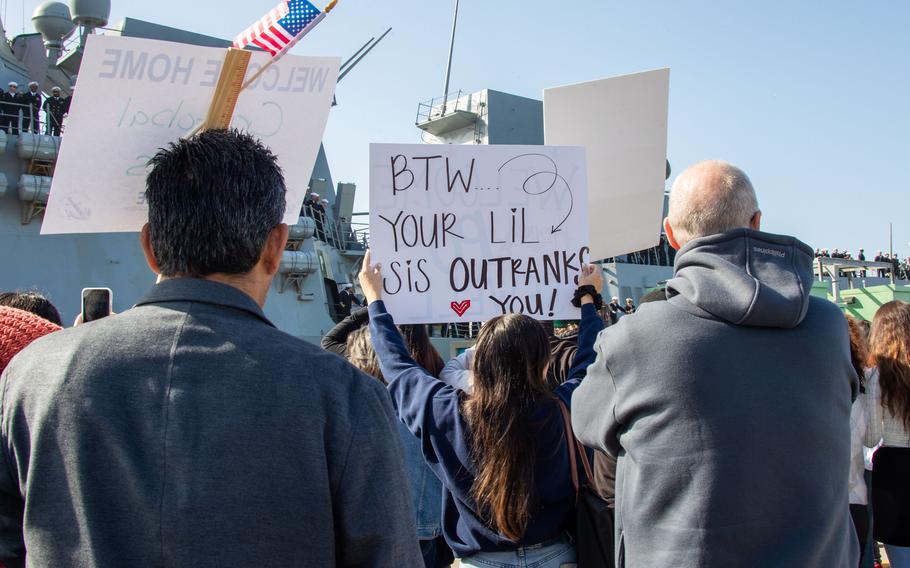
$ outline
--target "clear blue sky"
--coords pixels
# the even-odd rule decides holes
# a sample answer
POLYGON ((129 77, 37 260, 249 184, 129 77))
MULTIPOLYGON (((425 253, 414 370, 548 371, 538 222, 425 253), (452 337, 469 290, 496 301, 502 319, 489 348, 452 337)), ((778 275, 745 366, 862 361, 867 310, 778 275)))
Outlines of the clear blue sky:
MULTIPOLYGON (((910 32, 910 3, 906 0, 857 0, 729 2, 668 0, 544 2, 540 0, 462 0, 451 89, 470 91, 490 88, 540 99, 543 88, 660 67, 671 67, 671 93, 668 155, 676 174, 698 159, 721 158, 739 165, 753 178, 768 231, 796 234, 813 247, 887 249, 888 221, 894 221, 895 249, 902 257, 910 254, 910 32)), ((324 140, 335 180, 358 183, 360 211, 366 208, 369 142, 419 142, 414 122, 418 102, 441 95, 454 0, 340 0, 337 9, 293 51, 298 54, 349 56, 366 40, 392 25, 392 34, 340 84, 324 140)), ((113 0, 112 24, 128 16, 229 39, 272 7, 276 0, 249 0, 229 3, 222 0, 113 0)), ((11 36, 22 30, 21 3, 8 0, 6 26, 11 36)), ((39 1, 26 1, 26 31, 32 31, 29 17, 39 1)))

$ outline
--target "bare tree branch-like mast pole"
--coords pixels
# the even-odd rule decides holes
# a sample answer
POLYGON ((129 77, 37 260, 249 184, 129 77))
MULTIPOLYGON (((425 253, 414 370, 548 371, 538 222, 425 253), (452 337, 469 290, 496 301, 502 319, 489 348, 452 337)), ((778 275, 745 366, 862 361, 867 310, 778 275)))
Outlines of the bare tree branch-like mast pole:
POLYGON ((443 95, 442 110, 441 115, 445 115, 447 104, 447 98, 449 87, 452 62, 457 24, 459 0, 456 0, 454 13, 452 30, 447 68, 445 78, 445 83, 443 95))

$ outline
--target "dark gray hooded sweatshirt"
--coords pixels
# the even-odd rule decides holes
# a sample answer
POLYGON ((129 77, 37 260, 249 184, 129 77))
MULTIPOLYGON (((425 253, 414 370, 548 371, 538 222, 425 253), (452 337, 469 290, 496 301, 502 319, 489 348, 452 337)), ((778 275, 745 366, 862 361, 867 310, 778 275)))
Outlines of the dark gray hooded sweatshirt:
POLYGON ((573 426, 580 441, 618 457, 616 488, 617 567, 809 567, 828 568, 856 566, 859 552, 848 511, 848 478, 850 454, 850 408, 859 384, 850 361, 848 332, 844 316, 832 302, 810 296, 812 249, 794 238, 740 229, 693 240, 678 253, 674 278, 667 283, 668 302, 651 302, 602 333, 597 342, 597 358, 572 400, 573 426))

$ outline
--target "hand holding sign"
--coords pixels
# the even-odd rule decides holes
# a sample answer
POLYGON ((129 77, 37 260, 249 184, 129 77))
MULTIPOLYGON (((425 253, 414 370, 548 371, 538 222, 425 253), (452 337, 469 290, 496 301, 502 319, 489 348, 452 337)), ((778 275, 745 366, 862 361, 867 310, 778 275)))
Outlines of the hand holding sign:
MULTIPOLYGON (((582 267, 582 274, 579 279, 578 286, 580 287, 588 285, 593 286, 597 293, 600 294, 603 288, 603 279, 601 267, 591 264, 593 265, 586 265, 582 267)), ((581 298, 581 304, 594 303, 594 299, 590 295, 586 295, 581 298)))
POLYGON ((382 284, 381 263, 371 264, 371 254, 368 248, 362 262, 362 267, 358 277, 367 305, 382 299, 382 284))

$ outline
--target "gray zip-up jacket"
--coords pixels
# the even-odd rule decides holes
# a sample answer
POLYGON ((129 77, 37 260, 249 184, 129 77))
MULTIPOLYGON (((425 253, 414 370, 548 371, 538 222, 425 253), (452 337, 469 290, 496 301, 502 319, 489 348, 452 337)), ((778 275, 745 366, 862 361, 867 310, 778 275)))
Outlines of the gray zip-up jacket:
POLYGON ((677 255, 674 278, 667 283, 668 301, 650 303, 603 332, 597 343, 597 358, 573 398, 573 425, 579 440, 618 457, 616 488, 617 565, 621 567, 798 567, 836 568, 857 566, 859 550, 848 512, 848 475, 850 467, 850 411, 859 383, 851 364, 846 319, 832 302, 809 296, 812 280, 812 249, 793 238, 742 229, 691 241, 677 255))
POLYGON ((397 425, 386 389, 336 356, 273 328, 253 300, 233 287, 203 280, 179 279, 159 283, 138 306, 122 314, 46 336, 13 359, 3 376, 0 430, 0 560, 10 566, 21 565, 27 549, 28 565, 41 567, 370 566, 378 567, 422 565, 397 425))

